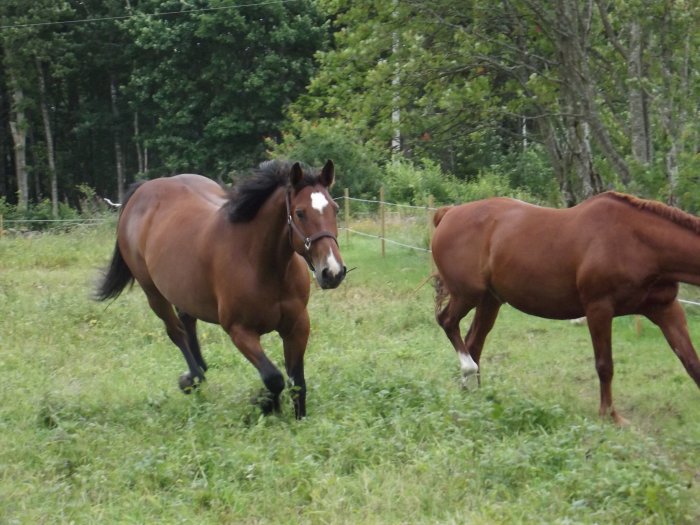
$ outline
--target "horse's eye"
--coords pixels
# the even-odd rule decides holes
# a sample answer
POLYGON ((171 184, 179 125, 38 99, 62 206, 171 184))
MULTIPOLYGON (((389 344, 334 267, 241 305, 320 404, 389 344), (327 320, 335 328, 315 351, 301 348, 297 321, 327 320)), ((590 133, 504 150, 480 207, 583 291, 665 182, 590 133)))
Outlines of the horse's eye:
POLYGON ((302 220, 305 218, 305 214, 303 210, 296 210, 295 213, 297 217, 301 220, 302 220))

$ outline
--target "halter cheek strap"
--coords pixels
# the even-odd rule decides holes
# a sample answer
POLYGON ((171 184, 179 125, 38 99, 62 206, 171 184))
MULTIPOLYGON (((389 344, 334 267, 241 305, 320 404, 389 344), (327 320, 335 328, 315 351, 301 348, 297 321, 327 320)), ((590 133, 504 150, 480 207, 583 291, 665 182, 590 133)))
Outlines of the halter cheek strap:
POLYGON ((304 258, 311 271, 315 273, 315 269, 311 260, 310 251, 313 242, 325 237, 331 238, 338 245, 337 237, 329 231, 326 230, 318 231, 308 237, 303 231, 294 221, 291 212, 291 187, 286 194, 286 204, 288 231, 290 245, 294 250, 293 239, 293 233, 303 240, 304 244, 304 252, 301 254, 304 258))

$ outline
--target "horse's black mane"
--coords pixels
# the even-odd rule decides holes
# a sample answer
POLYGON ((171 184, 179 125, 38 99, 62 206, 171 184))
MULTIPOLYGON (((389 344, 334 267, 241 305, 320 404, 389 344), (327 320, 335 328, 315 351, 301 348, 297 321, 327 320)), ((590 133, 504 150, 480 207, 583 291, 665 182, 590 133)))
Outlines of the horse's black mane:
MULTIPOLYGON (((262 163, 253 171, 252 175, 238 182, 230 191, 228 200, 224 206, 230 221, 236 223, 251 221, 256 215, 258 211, 277 188, 288 185, 290 180, 290 173, 294 163, 289 161, 271 160, 262 163)), ((304 177, 302 182, 296 188, 318 184, 319 176, 318 171, 300 163, 304 177)))

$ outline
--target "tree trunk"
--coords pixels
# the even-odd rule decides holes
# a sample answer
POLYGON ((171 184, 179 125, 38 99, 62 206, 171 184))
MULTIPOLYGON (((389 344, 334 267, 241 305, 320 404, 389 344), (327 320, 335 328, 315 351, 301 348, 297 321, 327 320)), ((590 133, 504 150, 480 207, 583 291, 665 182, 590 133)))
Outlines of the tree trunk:
POLYGON ((110 75, 110 88, 112 111, 114 122, 114 136, 113 136, 115 151, 117 178, 117 185, 118 201, 123 203, 124 193, 125 178, 124 175, 124 160, 119 129, 119 119, 120 115, 117 103, 118 99, 116 80, 113 75, 110 75))
POLYGON ((28 126, 24 109, 24 95, 22 89, 18 86, 10 73, 10 83, 12 91, 11 106, 10 127, 14 146, 15 170, 17 181, 17 209, 21 212, 28 210, 28 175, 26 158, 27 126, 28 126))
POLYGON ((586 121, 576 121, 571 124, 569 131, 569 139, 572 156, 572 163, 578 179, 581 181, 583 198, 588 198, 601 192, 602 190, 602 183, 599 176, 594 169, 590 139, 590 128, 586 121))
POLYGON ((559 188, 564 207, 570 207, 576 204, 577 200, 572 187, 570 174, 567 165, 566 154, 563 150, 562 146, 557 136, 558 123, 554 122, 551 116, 544 116, 533 121, 538 131, 539 135, 543 137, 543 142, 551 163, 559 188))
POLYGON ((139 128, 139 116, 138 112, 134 112, 134 142, 136 150, 138 167, 138 173, 143 175, 146 171, 145 159, 141 143, 139 128))
POLYGON ((647 97, 643 88, 642 82, 644 71, 642 58, 643 54, 643 42, 641 24, 635 19, 631 24, 629 33, 630 37, 629 43, 628 64, 629 91, 628 96, 630 119, 630 139, 633 158, 642 166, 648 166, 652 160, 652 154, 647 97))
POLYGON ((589 124, 591 134, 615 170, 623 184, 628 185, 631 180, 631 173, 625 160, 616 149, 599 113, 596 98, 596 88, 589 68, 588 57, 590 26, 592 7, 591 1, 585 2, 583 13, 579 12, 579 2, 574 0, 567 0, 556 3, 556 44, 560 55, 562 79, 565 85, 577 101, 576 107, 581 109, 583 119, 589 124))
POLYGON ((52 130, 47 98, 46 86, 44 70, 40 60, 36 57, 36 64, 38 75, 41 111, 45 136, 47 155, 47 160, 49 169, 52 211, 52 216, 58 219, 58 192, 57 175, 55 161, 55 154, 52 130))

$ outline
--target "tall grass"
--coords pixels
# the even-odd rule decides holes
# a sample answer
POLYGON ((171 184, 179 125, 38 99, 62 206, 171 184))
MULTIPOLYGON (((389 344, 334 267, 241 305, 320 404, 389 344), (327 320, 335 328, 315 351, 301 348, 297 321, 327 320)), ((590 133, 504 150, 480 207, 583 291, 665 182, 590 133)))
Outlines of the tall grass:
MULTIPOLYGON (((696 523, 700 518, 700 395, 657 331, 645 323, 638 334, 633 319, 617 319, 614 330, 615 394, 617 408, 634 424, 622 430, 596 418, 598 387, 586 328, 533 318, 505 306, 483 353, 483 388, 466 391, 459 387, 459 365, 449 344, 433 320, 432 290, 419 286, 430 270, 427 255, 389 246, 386 259, 379 256, 378 242, 353 237, 342 249, 346 264, 359 267, 337 291, 313 290, 310 306, 312 332, 306 360, 309 418, 297 423, 287 397, 282 415, 265 417, 250 401, 262 386, 256 373, 217 326, 201 325, 201 341, 211 369, 206 383, 195 395, 183 396, 177 388, 177 376, 186 366, 137 288, 108 305, 89 300, 95 277, 111 255, 114 239, 111 227, 0 240, 0 523, 696 523)), ((263 342, 271 358, 281 366, 282 350, 278 337, 269 334, 263 342)), ((690 312, 691 330, 700 338, 700 318, 690 312)))

